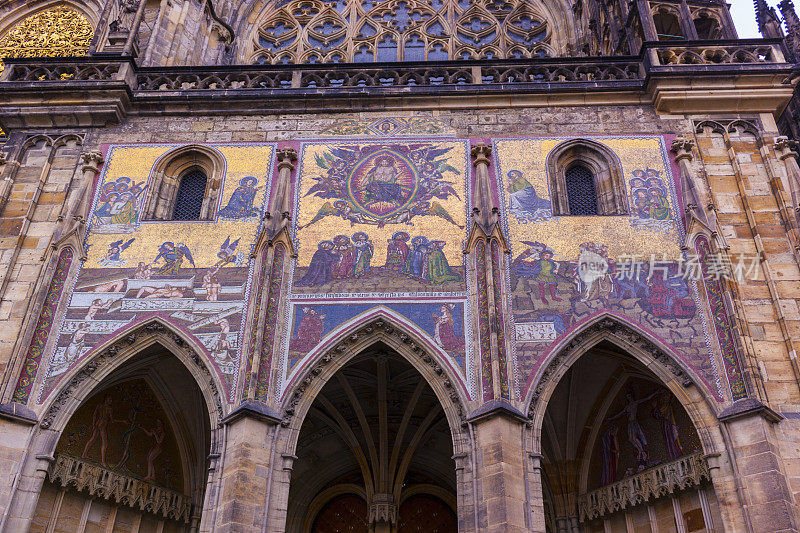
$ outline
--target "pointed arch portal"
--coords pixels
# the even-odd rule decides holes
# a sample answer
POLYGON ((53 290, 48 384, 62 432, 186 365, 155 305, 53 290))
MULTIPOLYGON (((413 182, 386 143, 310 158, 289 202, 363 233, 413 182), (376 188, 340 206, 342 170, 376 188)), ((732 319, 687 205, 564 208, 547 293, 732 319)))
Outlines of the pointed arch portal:
POLYGON ((289 494, 287 531, 336 531, 345 508, 352 515, 346 521, 353 531, 416 531, 416 527, 423 526, 426 531, 457 531, 456 509, 450 505, 456 500, 456 476, 450 428, 443 408, 427 381, 408 361, 386 344, 378 342, 359 352, 331 377, 318 393, 306 414, 299 432, 289 494))
POLYGON ((528 393, 530 426, 529 453, 540 479, 534 479, 534 486, 540 487, 542 507, 532 506, 531 521, 545 531, 556 533, 579 531, 631 531, 656 522, 660 531, 711 531, 723 523, 706 456, 723 447, 707 425, 716 418, 713 404, 706 393, 679 361, 632 327, 606 316, 578 332, 547 359, 528 393))

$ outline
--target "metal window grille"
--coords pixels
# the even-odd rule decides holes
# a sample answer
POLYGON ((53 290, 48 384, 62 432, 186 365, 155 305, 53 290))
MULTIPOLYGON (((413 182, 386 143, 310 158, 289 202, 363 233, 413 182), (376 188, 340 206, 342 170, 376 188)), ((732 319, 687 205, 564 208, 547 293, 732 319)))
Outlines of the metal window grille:
POLYGON ((198 170, 193 170, 187 174, 182 178, 178 188, 172 220, 199 220, 207 183, 207 178, 205 174, 198 170))
POLYGON ((598 215, 598 204, 593 175, 586 167, 579 165, 574 165, 566 171, 565 178, 568 200, 569 211, 570 215, 598 215))

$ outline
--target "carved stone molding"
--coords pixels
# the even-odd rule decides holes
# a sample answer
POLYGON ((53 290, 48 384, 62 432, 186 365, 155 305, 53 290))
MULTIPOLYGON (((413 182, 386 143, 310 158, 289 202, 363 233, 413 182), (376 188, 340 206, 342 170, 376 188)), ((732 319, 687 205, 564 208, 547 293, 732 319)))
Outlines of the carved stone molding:
POLYGON ((671 147, 671 151, 676 154, 675 157, 677 162, 683 159, 693 160, 693 156, 692 151, 695 145, 694 141, 681 136, 677 136, 673 141, 671 147))
POLYGON ((317 379, 327 365, 331 364, 353 345, 365 337, 375 336, 377 332, 394 337, 404 344, 424 363, 430 367, 436 377, 447 391, 450 399, 453 404, 461 423, 461 428, 466 427, 466 410, 453 384, 442 367, 431 354, 430 354, 409 335, 399 330, 382 318, 378 318, 344 338, 315 362, 305 377, 299 382, 291 393, 284 409, 281 424, 284 428, 289 426, 296 412, 297 407, 310 385, 317 379))
POLYGON ((99 168, 104 161, 102 153, 96 150, 81 153, 81 163, 82 161, 81 171, 85 173, 88 172, 92 172, 95 174, 99 173, 99 168))
POLYGON ((47 471, 48 481, 64 488, 71 488, 80 492, 87 492, 90 496, 112 501, 169 519, 189 523, 191 512, 191 501, 188 496, 108 469, 67 455, 57 454, 47 471))
POLYGON ((474 145, 471 150, 471 156, 473 160, 473 165, 484 164, 488 166, 490 163, 491 147, 482 142, 474 145))
POLYGON ((693 384, 693 380, 669 354, 638 332, 626 325, 610 318, 604 318, 590 326, 575 337, 563 348, 559 351, 547 365, 535 385, 528 409, 528 416, 530 420, 534 417, 540 398, 547 387, 556 375, 560 366, 577 350, 583 345, 585 340, 600 333, 608 333, 634 347, 646 352, 672 374, 679 383, 686 387, 693 384))
POLYGON ((159 321, 152 321, 130 332, 105 349, 99 352, 76 373, 62 388, 55 400, 47 411, 40 424, 42 428, 49 429, 60 412, 70 401, 74 395, 74 391, 82 384, 116 359, 119 354, 124 352, 142 339, 149 337, 157 337, 166 338, 180 348, 182 352, 202 374, 205 383, 197 383, 201 388, 206 387, 211 393, 213 400, 213 406, 217 414, 217 420, 222 420, 224 416, 222 397, 214 382, 212 374, 201 355, 185 342, 181 336, 171 330, 159 321))
POLYGON ((377 493, 372 496, 372 500, 369 505, 368 520, 370 524, 374 524, 381 522, 392 524, 396 524, 397 520, 397 506, 394 501, 394 497, 392 493, 377 493))
POLYGON ((654 467, 612 484, 605 486, 583 495, 578 496, 578 507, 581 521, 591 520, 618 511, 700 484, 704 480, 711 481, 709 467, 701 451, 654 467))

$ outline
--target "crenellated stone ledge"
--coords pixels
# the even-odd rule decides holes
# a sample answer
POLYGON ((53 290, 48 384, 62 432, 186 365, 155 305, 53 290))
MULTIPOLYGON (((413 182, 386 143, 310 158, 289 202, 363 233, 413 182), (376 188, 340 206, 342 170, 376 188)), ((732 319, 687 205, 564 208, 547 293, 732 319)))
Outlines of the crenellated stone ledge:
POLYGON ((106 468, 63 454, 56 454, 47 474, 49 481, 64 488, 71 488, 80 492, 86 492, 91 496, 108 500, 160 516, 166 519, 188 523, 191 515, 191 502, 189 497, 180 493, 112 471, 106 468))
POLYGON ((605 486, 578 497, 578 508, 581 522, 601 517, 690 487, 698 485, 704 480, 710 481, 709 467, 701 451, 696 453, 650 468, 620 481, 605 486))

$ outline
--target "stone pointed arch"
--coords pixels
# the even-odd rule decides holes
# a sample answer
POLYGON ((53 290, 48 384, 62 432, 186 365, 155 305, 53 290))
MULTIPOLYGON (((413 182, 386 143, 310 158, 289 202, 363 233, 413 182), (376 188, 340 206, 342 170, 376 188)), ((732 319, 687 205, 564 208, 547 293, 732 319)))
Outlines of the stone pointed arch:
POLYGON ((8 4, 7 11, 0 23, 0 38, 22 21, 29 17, 55 8, 64 7, 74 11, 83 16, 88 22, 95 31, 100 21, 100 16, 103 6, 103 2, 96 0, 41 0, 37 1, 25 0, 11 0, 8 4))
POLYGON ((155 317, 118 332, 116 336, 94 351, 92 355, 67 373, 42 412, 40 427, 60 432, 74 412, 92 393, 98 384, 115 370, 150 346, 158 344, 180 360, 195 380, 203 395, 212 429, 225 417, 224 387, 220 379, 207 362, 200 344, 162 318, 155 317))
POLYGON ((626 215, 628 211, 628 203, 622 166, 618 156, 605 144, 591 139, 581 138, 573 138, 562 142, 550 151, 546 159, 546 169, 551 197, 553 201, 553 212, 562 215, 569 214, 569 194, 566 177, 567 171, 575 166, 582 166, 590 171, 595 185, 599 215, 626 215))
POLYGON ((320 345, 311 354, 309 360, 293 377, 283 394, 280 406, 282 417, 281 425, 293 430, 288 449, 293 450, 301 427, 307 413, 318 394, 329 380, 354 357, 376 343, 381 342, 393 349, 416 369, 428 383, 442 406, 453 436, 454 451, 459 452, 462 439, 458 438, 466 424, 468 409, 469 393, 445 355, 425 333, 398 314, 385 307, 379 307, 357 317, 320 345))
POLYGON ((608 341, 620 348, 652 372, 673 395, 681 402, 699 433, 707 452, 713 451, 716 447, 704 429, 708 424, 708 420, 715 419, 720 410, 712 394, 697 375, 675 353, 662 343, 644 332, 633 323, 611 313, 603 313, 585 323, 568 337, 560 342, 548 355, 534 377, 525 395, 525 403, 535 442, 540 439, 545 410, 550 398, 561 379, 573 364, 588 351, 602 341, 608 341))
POLYGON ((193 170, 198 170, 204 174, 207 180, 200 216, 200 220, 213 220, 216 215, 227 166, 227 162, 223 154, 216 148, 200 144, 188 144, 168 151, 157 159, 152 168, 148 181, 144 199, 143 220, 167 220, 171 218, 180 182, 183 177, 193 170))

